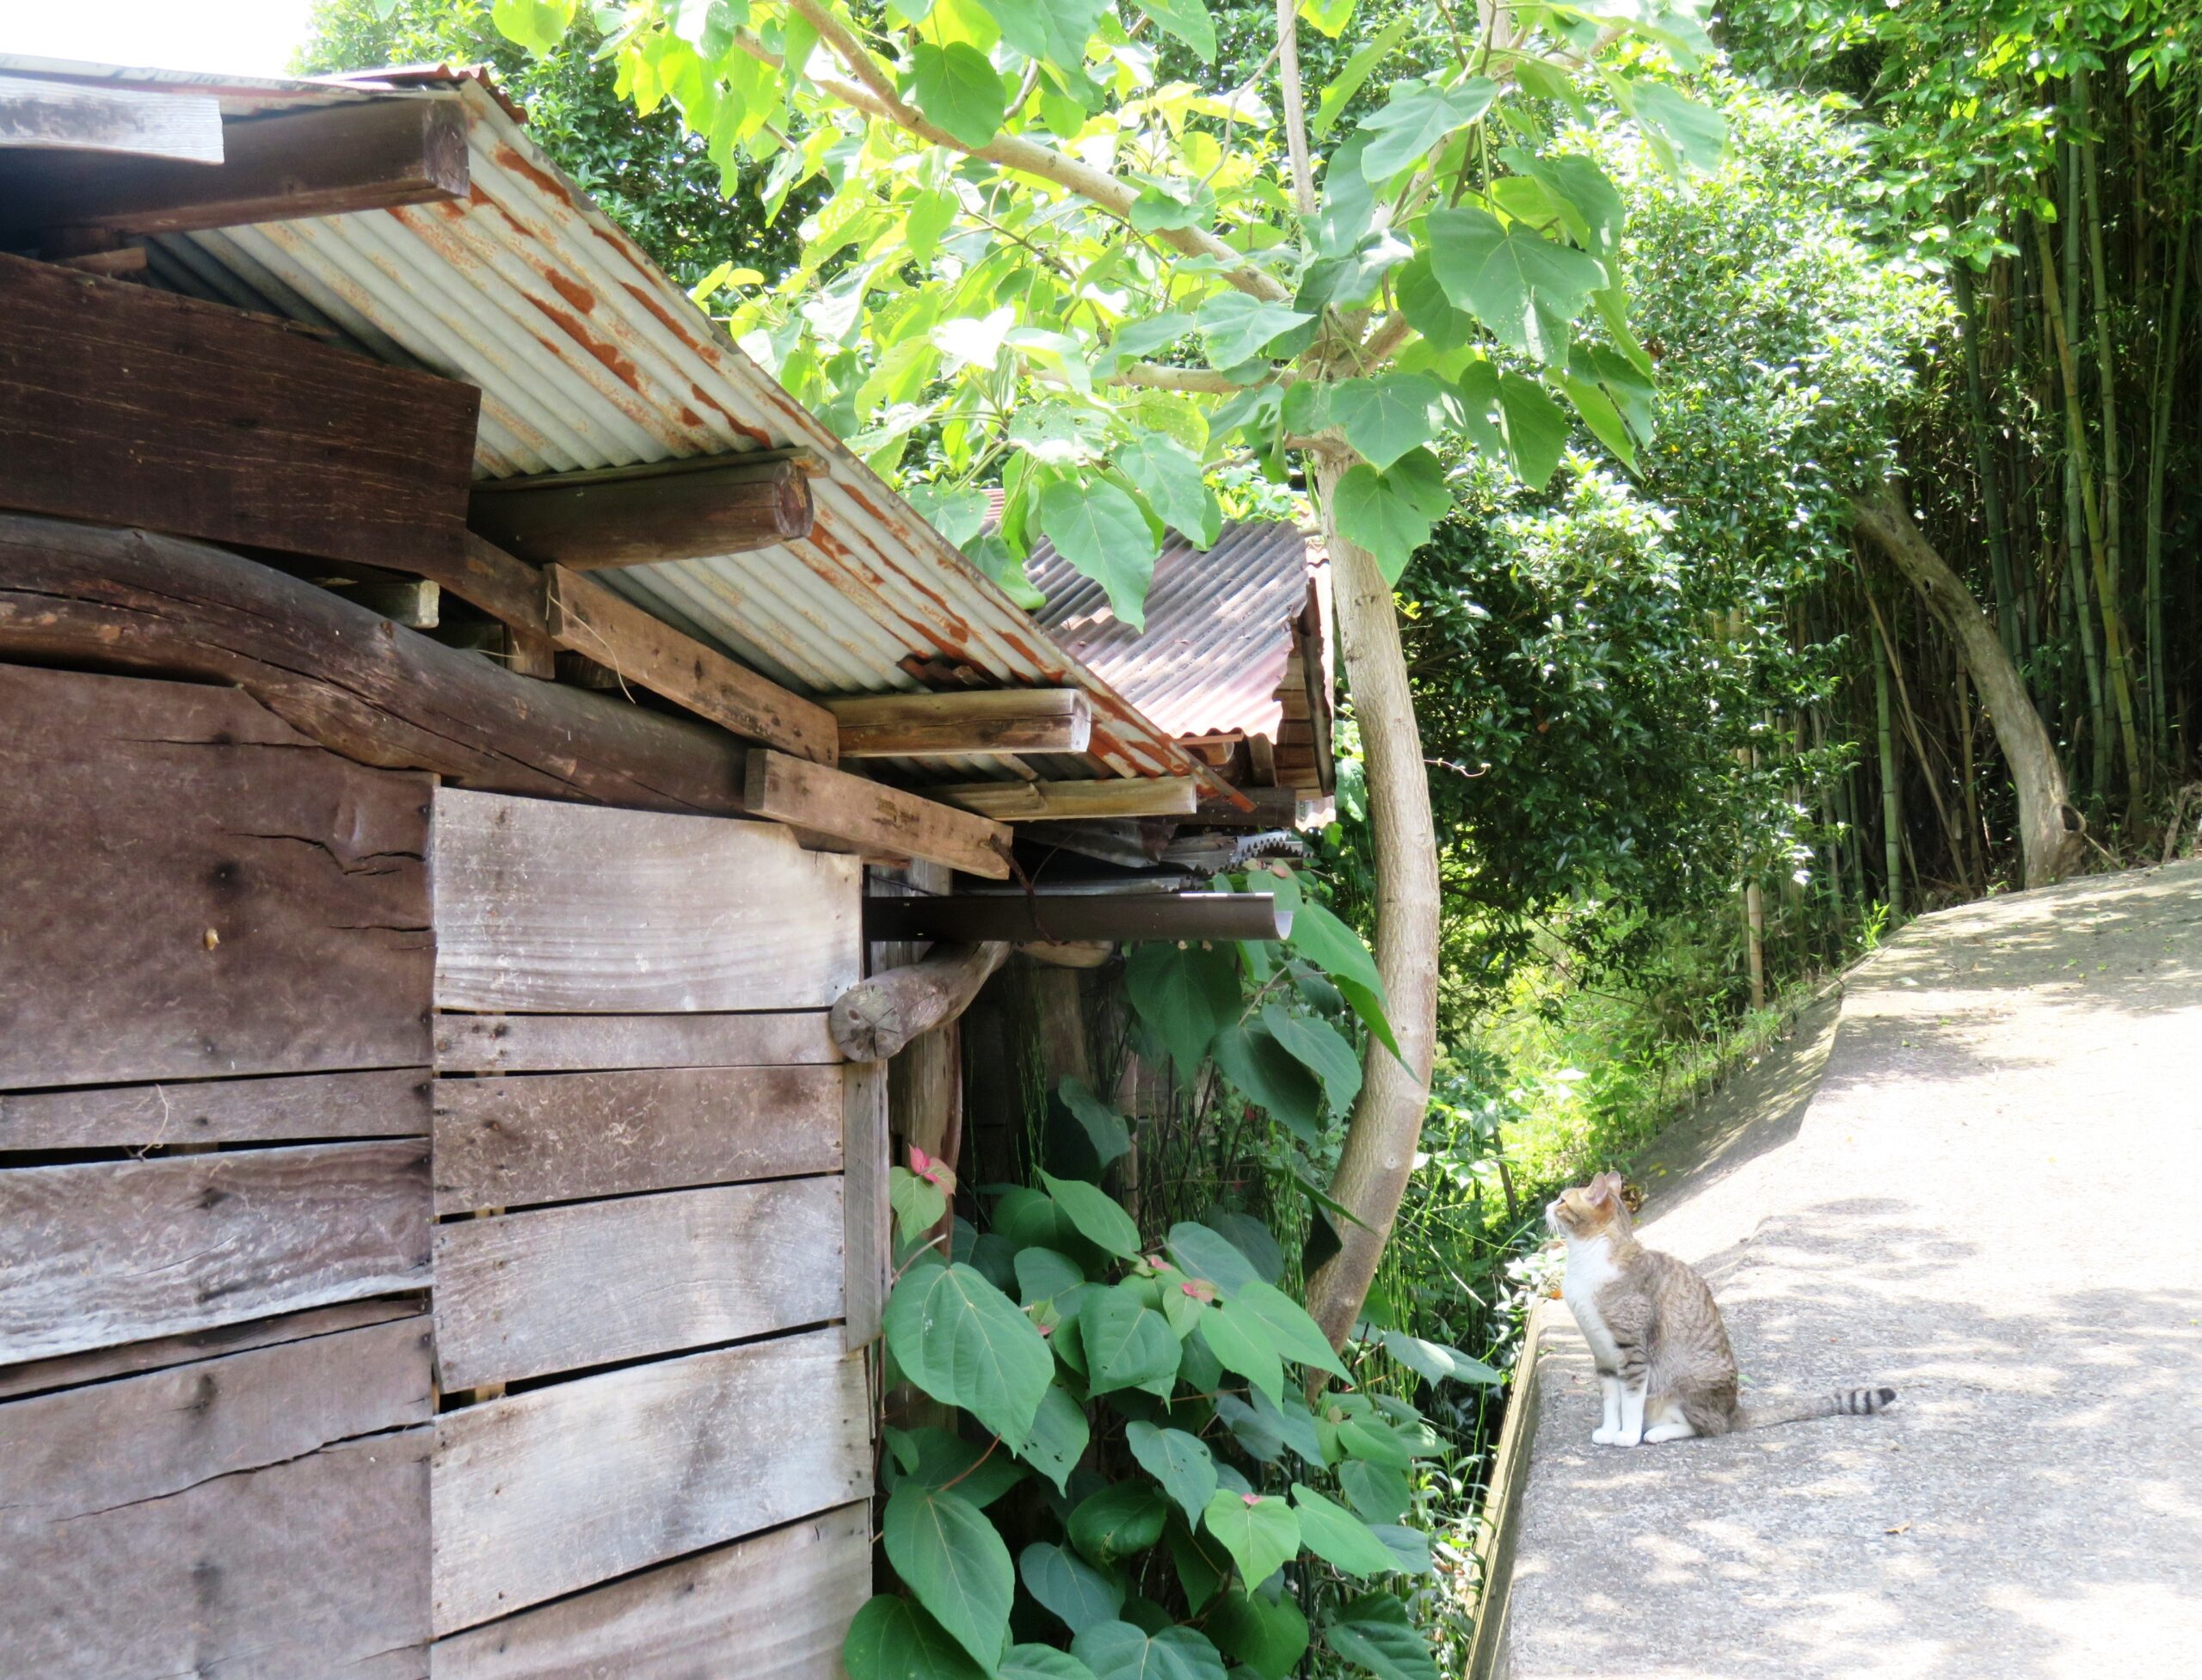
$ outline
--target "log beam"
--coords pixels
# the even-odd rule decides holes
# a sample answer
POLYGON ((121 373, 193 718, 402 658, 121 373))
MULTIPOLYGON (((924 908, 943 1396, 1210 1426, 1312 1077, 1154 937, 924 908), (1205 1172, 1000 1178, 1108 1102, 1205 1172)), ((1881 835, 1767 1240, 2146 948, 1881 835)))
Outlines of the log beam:
POLYGON ((840 770, 761 748, 749 755, 746 802, 750 812, 844 842, 871 857, 925 859, 990 879, 1006 879, 1010 872, 1010 831, 1002 824, 840 770))
POLYGON ((219 163, 81 152, 65 157, 15 153, 0 172, 0 235, 17 236, 63 228, 100 227, 126 235, 173 232, 338 214, 465 198, 469 187, 467 126, 463 102, 456 95, 413 93, 233 120, 223 122, 219 163))
POLYGON ((1289 936, 1293 914, 1279 908, 1272 894, 1145 891, 1115 894, 982 894, 900 898, 872 897, 865 900, 865 938, 870 941, 923 939, 1059 945, 1148 939, 1282 940, 1289 936))
POLYGON ((735 457, 704 458, 637 467, 511 479, 476 485, 467 520, 477 534, 527 560, 587 570, 754 551, 807 537, 815 520, 808 461, 779 454, 762 462, 735 457))
POLYGON ((474 654, 447 648, 311 584, 216 548, 152 533, 0 514, 0 657, 235 684, 318 743, 364 764, 430 770, 473 789, 661 810, 742 815, 746 749, 717 729, 643 710, 617 698, 519 678, 474 654))
POLYGON ((978 756, 1027 753, 1084 753, 1091 743, 1091 705, 1085 692, 1074 688, 884 694, 831 698, 824 703, 839 723, 840 755, 846 758, 978 756))
POLYGON ((1188 815, 1196 810, 1201 785, 1192 778, 1123 778, 1096 780, 964 784, 927 789, 931 796, 1002 821, 1083 820, 1158 815, 1188 815))
POLYGON ((832 1006, 828 1025, 837 1046, 851 1062, 885 1062, 923 1034, 956 1019, 1010 953, 1009 945, 996 943, 941 945, 920 963, 884 971, 851 988, 832 1006))

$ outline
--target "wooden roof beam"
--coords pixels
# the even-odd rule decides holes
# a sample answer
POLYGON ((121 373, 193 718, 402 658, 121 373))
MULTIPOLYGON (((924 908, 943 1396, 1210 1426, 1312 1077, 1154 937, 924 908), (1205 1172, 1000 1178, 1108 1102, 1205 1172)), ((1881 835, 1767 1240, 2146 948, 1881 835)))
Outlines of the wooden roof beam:
POLYGON ((992 942, 1067 944, 1151 939, 1282 940, 1289 937, 1293 912, 1278 906, 1272 894, 1215 892, 1172 893, 1147 890, 1120 893, 1008 893, 865 899, 865 937, 870 942, 931 939, 978 945, 992 942))
POLYGON ((1084 691, 1074 689, 1034 689, 885 694, 827 699, 825 704, 838 723, 840 755, 845 758, 984 756, 1038 752, 1077 754, 1088 750, 1092 727, 1090 702, 1084 691))
POLYGON ((1000 820, 1016 822, 1190 815, 1197 809, 1201 786, 1194 778, 1127 778, 1090 780, 964 784, 926 789, 930 796, 1000 820))
POLYGON ((223 126, 218 101, 212 96, 181 93, 170 95, 15 76, 0 76, 0 148, 34 148, 92 151, 175 159, 218 165, 224 160, 223 126))
POLYGON ((168 233, 344 213, 464 198, 469 189, 467 126, 462 101, 455 95, 422 94, 386 96, 223 121, 219 163, 78 151, 65 156, 14 153, 0 169, 0 237, 91 226, 125 234, 168 233))
POLYGON ((467 519, 475 533, 527 560, 587 570, 754 551, 807 537, 816 516, 810 483, 817 464, 803 452, 776 452, 767 460, 734 456, 696 458, 649 465, 484 482, 475 486, 467 519))
POLYGON ((990 879, 1006 879, 1010 873, 1010 830, 1000 822, 837 769, 768 750, 758 750, 749 754, 745 803, 749 813, 846 843, 868 856, 925 859, 990 879))

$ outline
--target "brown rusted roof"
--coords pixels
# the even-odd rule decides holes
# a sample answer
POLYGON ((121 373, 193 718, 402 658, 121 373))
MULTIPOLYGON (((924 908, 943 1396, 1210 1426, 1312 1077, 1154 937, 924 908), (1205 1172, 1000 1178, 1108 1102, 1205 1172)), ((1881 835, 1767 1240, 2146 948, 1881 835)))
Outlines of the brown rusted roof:
POLYGON ((1327 609, 1322 597, 1320 554, 1296 526, 1280 521, 1227 524, 1215 545, 1203 554, 1173 532, 1159 556, 1146 604, 1144 629, 1136 632, 1111 612, 1101 585, 1078 574, 1045 542, 1037 545, 1027 563, 1028 575, 1048 599, 1036 618, 1057 642, 1162 728, 1182 740, 1239 735, 1278 739, 1283 717, 1279 693, 1295 645, 1295 627, 1312 604, 1323 631, 1316 654, 1327 672, 1327 609))

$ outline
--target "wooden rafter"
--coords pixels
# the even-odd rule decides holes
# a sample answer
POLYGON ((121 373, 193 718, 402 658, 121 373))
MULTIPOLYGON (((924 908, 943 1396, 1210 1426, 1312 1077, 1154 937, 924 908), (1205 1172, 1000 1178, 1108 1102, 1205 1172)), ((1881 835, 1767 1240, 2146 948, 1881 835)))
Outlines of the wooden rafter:
POLYGON ((1082 753, 1088 748, 1092 728, 1090 704, 1084 692, 1073 688, 889 694, 828 699, 825 704, 838 722, 842 757, 910 757, 1002 755, 1030 752, 1082 753))
POLYGON ((1199 803, 1200 784, 1189 778, 1127 778, 1077 781, 1002 782, 954 785, 927 789, 930 796, 1006 822, 1192 815, 1199 803))
POLYGON ((811 460, 777 452, 769 459, 723 457, 483 483, 474 488, 468 523, 477 534, 530 561, 588 570, 753 551, 803 538, 814 526, 811 460))
POLYGON ((1004 825, 920 796, 882 785, 842 771, 766 749, 750 754, 745 803, 751 813, 851 843, 871 857, 925 859, 993 880, 1008 877, 1010 830, 1004 825))

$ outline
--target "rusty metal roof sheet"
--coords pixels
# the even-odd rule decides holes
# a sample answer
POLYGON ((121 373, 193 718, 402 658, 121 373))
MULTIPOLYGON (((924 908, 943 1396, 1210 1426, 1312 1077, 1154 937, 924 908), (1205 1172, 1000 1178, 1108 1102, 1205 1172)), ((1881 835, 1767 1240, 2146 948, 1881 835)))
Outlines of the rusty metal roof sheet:
MULTIPOLYGON (((476 471, 485 477, 637 465, 681 457, 807 445, 828 463, 813 486, 818 523, 810 538, 756 552, 672 562, 606 575, 606 581, 645 606, 790 685, 816 694, 923 688, 912 666, 958 668, 995 686, 1079 686, 1090 693, 1094 723, 1089 754, 1047 764, 1045 775, 1206 775, 1161 728, 1053 640, 753 362, 534 145, 485 78, 471 71, 406 69, 378 92, 362 77, 292 83, 0 58, 0 69, 121 85, 206 89, 237 114, 360 98, 459 97, 471 121, 469 200, 160 237, 148 249, 155 279, 176 289, 317 325, 378 357, 475 384, 483 392, 476 471)), ((1016 773, 999 758, 925 766, 958 780, 1016 773)))
POLYGON ((1289 522, 1249 522, 1225 526, 1217 543, 1203 554, 1173 533, 1159 556, 1146 603, 1145 630, 1136 632, 1114 615, 1100 585, 1078 574, 1049 545, 1039 544, 1027 563, 1027 574, 1049 599, 1036 617, 1061 644, 1161 727, 1175 736, 1278 735, 1282 715, 1277 694, 1293 646, 1293 624, 1307 607, 1320 559, 1302 532, 1289 522))

